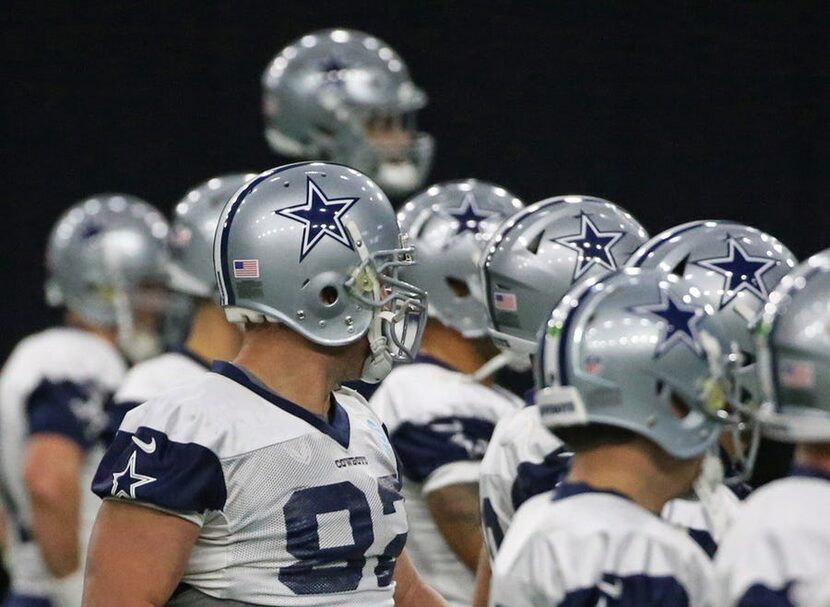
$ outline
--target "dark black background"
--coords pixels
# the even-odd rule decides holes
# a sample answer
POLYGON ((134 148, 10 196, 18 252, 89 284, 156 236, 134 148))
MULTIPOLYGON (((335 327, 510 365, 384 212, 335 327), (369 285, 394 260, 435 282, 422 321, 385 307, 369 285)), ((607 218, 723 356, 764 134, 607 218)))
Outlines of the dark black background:
POLYGON ((0 354, 4 356, 18 339, 56 319, 42 304, 42 250, 48 230, 60 211, 80 197, 104 190, 138 194, 166 210, 191 186, 219 172, 263 169, 278 163, 262 139, 259 78, 270 58, 291 40, 315 28, 342 26, 366 30, 386 40, 404 56, 415 79, 432 97, 420 123, 438 138, 434 180, 472 176, 500 183, 529 201, 560 193, 590 193, 608 198, 630 209, 652 233, 684 221, 700 218, 733 218, 772 232, 801 257, 830 245, 826 236, 830 221, 823 194, 828 188, 828 29, 830 13, 821 3, 778 2, 647 3, 631 2, 300 2, 283 0, 270 2, 3 3, 0 39, 4 74, 2 98, 3 236, 0 242, 0 269, 3 279, 0 354))

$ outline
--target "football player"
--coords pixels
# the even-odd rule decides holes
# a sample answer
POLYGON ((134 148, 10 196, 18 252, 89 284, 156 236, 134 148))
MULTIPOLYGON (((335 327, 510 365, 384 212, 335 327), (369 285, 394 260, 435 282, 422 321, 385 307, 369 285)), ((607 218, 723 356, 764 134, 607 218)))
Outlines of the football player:
MULTIPOLYGON (((732 398, 742 409, 756 407, 762 397, 755 367, 756 351, 750 325, 762 310, 769 294, 779 282, 796 264, 795 256, 777 239, 752 227, 729 221, 706 220, 689 222, 667 230, 653 238, 636 252, 626 264, 631 267, 657 268, 680 276, 695 285, 728 331, 735 383, 732 387, 732 398)), ((713 455, 712 463, 717 478, 721 461, 725 468, 728 486, 742 499, 752 490, 746 482, 754 463, 760 436, 758 424, 748 424, 753 430, 748 433, 742 431, 742 423, 721 436, 720 457, 713 455)), ((719 538, 735 513, 735 508, 718 516, 716 504, 706 501, 713 483, 702 480, 696 486, 697 493, 707 504, 707 511, 687 512, 694 516, 703 515, 707 521, 688 521, 684 524, 712 556, 719 538)), ((727 486, 719 483, 714 490, 724 492, 727 486)), ((679 511, 672 521, 681 522, 679 511)))
POLYGON ((540 605, 603 604, 716 606, 712 565, 704 551, 687 534, 659 517, 667 502, 688 492, 701 471, 705 452, 717 442, 726 413, 723 332, 717 318, 707 314, 694 286, 663 272, 628 269, 569 292, 554 310, 543 334, 537 370, 542 388, 536 395, 540 418, 575 452, 567 476, 552 493, 534 496, 518 510, 495 560, 490 604, 506 607, 540 605))
MULTIPOLYGON (((589 196, 558 196, 538 202, 526 208, 502 225, 492 239, 479 265, 483 282, 492 338, 515 363, 529 365, 537 334, 546 321, 550 310, 574 284, 619 268, 648 237, 644 228, 627 212, 610 202, 589 196)), ((530 497, 553 488, 567 468, 571 454, 557 438, 541 425, 536 407, 527 407, 510 414, 498 423, 481 466, 480 490, 483 533, 489 558, 493 559, 516 509, 530 497)), ((488 554, 482 553, 479 567, 475 605, 486 605, 490 568, 488 554)))
POLYGON ((716 566, 725 605, 768 607, 830 605, 830 529, 827 524, 827 514, 830 509, 830 368, 830 250, 809 259, 784 278, 770 296, 758 328, 758 366, 766 399, 756 414, 764 433, 772 438, 795 443, 795 464, 791 476, 762 487, 747 499, 734 526, 727 535, 717 556, 716 566))
POLYGON ((183 344, 157 357, 141 362, 130 369, 115 396, 108 412, 109 420, 105 439, 108 445, 127 412, 160 392, 207 372, 214 360, 230 360, 237 354, 241 341, 241 332, 236 325, 228 322, 218 302, 218 292, 212 261, 213 239, 222 209, 234 193, 256 175, 252 174, 228 174, 208 180, 191 190, 174 208, 170 242, 171 261, 169 267, 168 288, 190 300, 191 313, 187 338, 183 344))
POLYGON ((418 346, 425 312, 425 293, 398 278, 398 270, 413 263, 410 249, 403 246, 393 209, 381 188, 357 170, 331 163, 302 162, 266 171, 248 183, 226 204, 215 236, 214 261, 222 305, 229 321, 244 324, 243 345, 233 362, 216 362, 208 373, 156 397, 127 414, 95 477, 93 489, 103 499, 89 550, 84 603, 89 607, 155 605, 382 605, 433 606, 444 602, 417 577, 404 549, 408 529, 395 456, 382 424, 358 394, 338 386, 347 379, 381 380, 395 361, 411 361, 418 346))
POLYGON ((404 204, 397 218, 418 254, 418 264, 401 272, 405 279, 428 292, 429 316, 416 364, 397 367, 381 385, 369 403, 389 428, 392 445, 401 461, 410 527, 408 550, 418 571, 452 605, 469 605, 481 543, 478 500, 479 465, 497 420, 521 404, 507 392, 494 387, 486 363, 498 352, 487 335, 487 321, 477 263, 486 242, 499 225, 522 207, 520 200, 503 188, 473 179, 436 184, 404 204))
POLYGON ((406 196, 424 185, 432 160, 434 143, 431 136, 417 130, 416 115, 427 103, 427 96, 411 79, 406 65, 398 54, 383 41, 361 32, 343 28, 311 32, 284 48, 272 61, 263 74, 262 81, 266 140, 276 153, 295 159, 328 159, 354 167, 370 176, 393 198, 406 196))
POLYGON ((104 405, 126 373, 123 353, 135 359, 154 353, 160 342, 156 329, 162 310, 168 224, 161 214, 142 200, 123 194, 105 194, 88 198, 72 206, 52 228, 46 255, 48 303, 65 308, 64 324, 27 337, 16 346, 0 374, 0 469, 6 513, 10 523, 8 563, 13 580, 12 593, 3 605, 73 606, 81 603, 81 564, 98 503, 88 489, 102 452, 96 443, 105 418, 104 405))

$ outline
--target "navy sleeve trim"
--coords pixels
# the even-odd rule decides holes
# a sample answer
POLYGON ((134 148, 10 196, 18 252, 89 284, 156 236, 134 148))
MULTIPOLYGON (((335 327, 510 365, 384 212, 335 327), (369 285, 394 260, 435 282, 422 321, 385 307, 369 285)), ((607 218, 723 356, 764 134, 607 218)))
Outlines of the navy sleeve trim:
POLYGON ((228 497, 222 467, 216 454, 204 446, 193 443, 182 443, 170 440, 165 433, 142 426, 134 433, 119 431, 100 464, 92 484, 92 491, 101 497, 115 497, 141 501, 166 509, 178 512, 203 512, 209 510, 222 510, 228 497))
POLYGON ((735 607, 795 607, 795 603, 790 599, 789 594, 791 587, 795 582, 791 581, 779 589, 773 589, 761 584, 756 584, 748 588, 735 607))
POLYGON ((444 417, 437 418, 426 424, 403 423, 391 434, 391 442, 400 460, 403 473, 406 477, 421 483, 433 472, 440 467, 450 463, 464 461, 480 461, 483 457, 494 429, 494 423, 483 419, 467 417, 444 417))
POLYGON ((103 407, 101 401, 106 397, 91 385, 84 385, 67 380, 53 382, 44 378, 28 396, 26 407, 29 434, 46 433, 55 433, 66 437, 78 444, 84 450, 88 450, 96 441, 103 422, 103 407))
POLYGON ((526 501, 532 497, 553 489, 560 481, 564 479, 568 472, 572 453, 564 447, 559 447, 545 456, 542 462, 538 463, 528 462, 521 462, 518 467, 516 477, 511 488, 511 499, 513 506, 516 510, 526 501))
POLYGON ((620 607, 640 607, 648 605, 670 605, 674 607, 689 607, 689 596, 678 580, 670 576, 651 576, 644 574, 621 576, 606 572, 594 587, 581 589, 569 592, 559 604, 559 607, 582 607, 586 605, 597 605, 603 599, 620 607))

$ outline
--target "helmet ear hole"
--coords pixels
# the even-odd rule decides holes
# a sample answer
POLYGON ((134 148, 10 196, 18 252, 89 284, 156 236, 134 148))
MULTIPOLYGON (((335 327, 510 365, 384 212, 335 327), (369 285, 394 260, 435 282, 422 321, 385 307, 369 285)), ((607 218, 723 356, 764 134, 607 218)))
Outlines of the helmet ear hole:
POLYGON ((331 306, 335 304, 339 298, 339 294, 337 289, 331 285, 327 285, 321 289, 319 294, 319 298, 322 304, 327 306, 331 306))
POLYGON ((466 282, 460 279, 452 277, 445 277, 445 280, 450 289, 457 297, 462 298, 470 296, 470 289, 466 282))

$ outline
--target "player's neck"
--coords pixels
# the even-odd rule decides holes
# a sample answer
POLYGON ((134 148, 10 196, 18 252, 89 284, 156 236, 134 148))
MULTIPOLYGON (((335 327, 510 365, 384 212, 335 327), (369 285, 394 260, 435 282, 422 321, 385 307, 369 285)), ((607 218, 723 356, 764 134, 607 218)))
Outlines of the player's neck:
POLYGON ((246 330, 240 350, 232 362, 250 373, 271 391, 321 417, 328 418, 331 393, 343 380, 341 366, 332 354, 322 348, 316 347, 298 334, 283 326, 275 324, 267 324, 246 330))
POLYGON ((597 489, 613 490, 626 496, 642 507, 659 515, 667 501, 687 493, 698 473, 700 463, 696 460, 679 460, 670 456, 652 443, 643 439, 638 439, 627 443, 606 445, 578 453, 574 457, 568 481, 585 483, 597 489))
MULTIPOLYGON (((496 352, 489 339, 466 339, 457 331, 444 325, 435 319, 429 319, 424 331, 419 353, 436 359, 464 374, 472 374, 479 370, 496 352)), ((492 378, 487 378, 481 382, 487 384, 492 383, 492 378)))
POLYGON ((114 327, 106 327, 90 323, 77 314, 71 311, 67 311, 64 318, 64 322, 67 326, 82 330, 95 335, 117 347, 118 338, 117 331, 114 327))
POLYGON ((199 304, 192 321, 190 331, 185 346, 193 353, 203 359, 210 362, 217 360, 232 360, 238 352, 242 341, 242 333, 237 327, 226 320, 223 310, 216 304, 212 302, 204 302, 199 304))
POLYGON ((797 465, 830 472, 830 443, 803 443, 797 445, 794 456, 794 460, 797 465))

